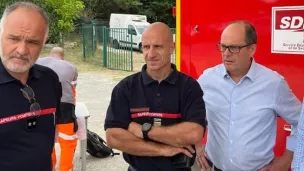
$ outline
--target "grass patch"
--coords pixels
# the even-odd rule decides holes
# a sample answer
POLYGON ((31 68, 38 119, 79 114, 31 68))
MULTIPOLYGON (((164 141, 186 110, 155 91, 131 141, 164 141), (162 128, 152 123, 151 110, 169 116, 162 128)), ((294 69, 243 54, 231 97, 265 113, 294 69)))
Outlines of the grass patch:
MULTIPOLYGON (((82 47, 76 47, 74 48, 66 48, 65 51, 65 60, 69 61, 70 62, 76 66, 79 72, 100 72, 105 70, 107 68, 104 68, 102 63, 101 60, 101 56, 99 61, 97 56, 93 59, 83 60, 82 57, 83 56, 82 51, 82 47)), ((51 49, 52 48, 46 47, 42 50, 41 56, 46 57, 44 56, 48 56, 51 49)))
MULTIPOLYGON (((127 76, 139 71, 144 63, 144 60, 141 53, 135 52, 133 52, 133 72, 131 71, 124 71, 120 70, 110 69, 103 67, 102 48, 98 48, 95 55, 88 57, 85 58, 87 59, 83 59, 82 45, 80 44, 75 47, 71 48, 65 48, 65 60, 66 60, 72 63, 76 67, 79 72, 102 72, 106 74, 111 76, 113 79, 118 81, 127 76)), ((112 64, 119 65, 126 65, 125 63, 130 62, 127 58, 127 56, 123 56, 123 54, 119 55, 114 51, 108 54, 111 56, 112 61, 112 64)), ((41 53, 41 56, 44 57, 48 56, 51 49, 51 47, 44 47, 41 53)), ((126 53, 128 52, 124 52, 122 53, 126 53)))
POLYGON ((133 70, 134 62, 133 63, 134 58, 133 55, 135 54, 132 51, 123 49, 116 49, 109 47, 107 49, 107 67, 111 69, 117 70, 132 71, 133 70))

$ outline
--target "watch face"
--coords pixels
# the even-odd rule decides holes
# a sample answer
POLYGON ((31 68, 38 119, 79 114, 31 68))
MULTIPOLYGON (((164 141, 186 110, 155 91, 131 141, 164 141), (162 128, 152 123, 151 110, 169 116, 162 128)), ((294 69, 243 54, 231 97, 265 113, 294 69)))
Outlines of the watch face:
POLYGON ((151 129, 151 124, 149 123, 144 123, 142 126, 142 130, 145 131, 149 131, 147 130, 151 129))

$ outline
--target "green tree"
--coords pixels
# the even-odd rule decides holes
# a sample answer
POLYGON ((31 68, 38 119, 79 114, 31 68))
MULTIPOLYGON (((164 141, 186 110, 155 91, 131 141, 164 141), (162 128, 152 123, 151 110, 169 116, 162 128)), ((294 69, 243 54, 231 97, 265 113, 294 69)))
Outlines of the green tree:
POLYGON ((154 1, 148 0, 141 0, 141 2, 143 5, 142 7, 138 9, 138 13, 140 13, 146 15, 147 15, 149 22, 155 22, 160 21, 158 22, 163 22, 169 25, 170 27, 175 28, 176 23, 175 19, 176 18, 172 16, 172 7, 175 6, 176 2, 175 0, 152 0, 154 1))
MULTIPOLYGON (((73 25, 74 20, 78 18, 82 13, 82 11, 84 7, 82 0, 28 0, 26 1, 32 2, 38 5, 45 10, 49 18, 50 27, 49 42, 56 43, 61 42, 62 44, 62 33, 68 32, 74 30, 74 23, 73 25)), ((9 5, 13 3, 19 1, 17 0, 0 0, 0 13, 2 14, 5 8, 9 5)))
POLYGON ((6 7, 11 4, 15 2, 17 2, 17 0, 0 0, 0 15, 2 16, 3 13, 6 7))
POLYGON ((84 5, 82 1, 78 0, 45 0, 46 5, 49 10, 53 10, 53 13, 49 13, 51 17, 53 23, 55 20, 55 25, 52 26, 56 28, 56 29, 51 32, 57 34, 59 33, 59 43, 63 43, 62 33, 69 32, 74 30, 74 26, 73 21, 80 17, 84 8, 84 5))
POLYGON ((112 13, 136 13, 138 8, 143 4, 137 0, 83 0, 85 6, 84 15, 87 19, 88 20, 96 18, 100 19, 109 20, 111 12, 112 13))
POLYGON ((175 27, 175 19, 172 15, 172 7, 176 5, 176 0, 83 0, 85 6, 85 10, 84 15, 90 22, 90 19, 95 18, 109 20, 111 13, 123 13, 136 14, 147 15, 149 22, 154 22, 159 21, 164 22, 171 27, 175 27))

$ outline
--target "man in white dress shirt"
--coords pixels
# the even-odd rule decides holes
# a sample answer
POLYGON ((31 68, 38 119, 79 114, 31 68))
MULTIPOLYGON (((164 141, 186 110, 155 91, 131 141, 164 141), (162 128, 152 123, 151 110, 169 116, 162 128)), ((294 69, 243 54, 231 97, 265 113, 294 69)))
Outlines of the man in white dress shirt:
POLYGON ((198 80, 204 92, 204 98, 206 105, 208 128, 208 134, 206 146, 201 144, 197 145, 197 163, 200 168, 209 169, 213 164, 216 171, 280 171, 286 171, 290 168, 293 157, 293 152, 295 148, 295 142, 296 130, 301 106, 300 102, 290 89, 285 79, 276 72, 269 69, 255 62, 253 58, 256 50, 257 42, 257 35, 254 26, 245 21, 236 21, 229 24, 222 33, 220 42, 217 44, 217 48, 221 54, 223 63, 212 68, 205 70, 198 80), (282 157, 275 158, 273 150, 276 138, 276 123, 278 115, 293 126, 291 134, 287 140, 287 149, 282 157))
POLYGON ((293 167, 293 171, 304 171, 304 98, 303 101, 301 113, 299 122, 298 127, 298 131, 297 144, 296 149, 294 154, 293 167))

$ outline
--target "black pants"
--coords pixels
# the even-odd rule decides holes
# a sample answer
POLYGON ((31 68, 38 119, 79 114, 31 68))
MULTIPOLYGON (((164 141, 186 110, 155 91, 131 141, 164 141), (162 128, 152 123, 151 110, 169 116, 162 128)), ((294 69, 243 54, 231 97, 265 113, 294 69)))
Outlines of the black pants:
POLYGON ((217 168, 208 158, 206 158, 208 163, 211 167, 214 167, 214 171, 222 171, 222 170, 217 168))
POLYGON ((74 104, 61 102, 60 105, 61 110, 60 114, 56 115, 57 123, 60 124, 73 123, 76 119, 75 110, 75 106, 74 104))

